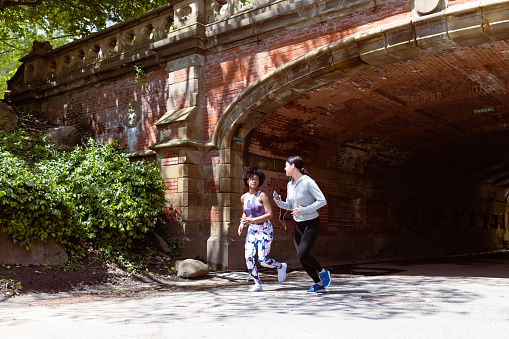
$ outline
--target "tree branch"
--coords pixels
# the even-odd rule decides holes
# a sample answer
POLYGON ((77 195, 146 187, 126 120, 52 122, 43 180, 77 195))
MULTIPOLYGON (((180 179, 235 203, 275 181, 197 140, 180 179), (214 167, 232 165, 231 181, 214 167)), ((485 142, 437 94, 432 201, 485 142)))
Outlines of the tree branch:
POLYGON ((28 1, 16 1, 4 0, 0 0, 0 11, 2 11, 6 8, 8 7, 21 6, 37 6, 41 4, 45 0, 38 0, 34 2, 28 1))

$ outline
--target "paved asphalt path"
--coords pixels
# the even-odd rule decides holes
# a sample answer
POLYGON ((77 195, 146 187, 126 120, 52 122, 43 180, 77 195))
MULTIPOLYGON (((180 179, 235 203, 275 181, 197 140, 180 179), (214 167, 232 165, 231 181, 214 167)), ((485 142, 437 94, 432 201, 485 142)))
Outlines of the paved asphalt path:
POLYGON ((354 263, 341 263, 328 266, 333 273, 333 281, 326 294, 305 294, 312 281, 301 271, 292 271, 284 284, 271 283, 276 277, 265 274, 264 292, 248 293, 247 276, 244 272, 219 273, 211 281, 230 279, 232 283, 188 290, 184 287, 174 291, 160 291, 136 296, 117 298, 58 296, 42 300, 24 296, 0 300, 0 338, 293 338, 490 338, 509 338, 509 252, 484 255, 421 260, 354 263))

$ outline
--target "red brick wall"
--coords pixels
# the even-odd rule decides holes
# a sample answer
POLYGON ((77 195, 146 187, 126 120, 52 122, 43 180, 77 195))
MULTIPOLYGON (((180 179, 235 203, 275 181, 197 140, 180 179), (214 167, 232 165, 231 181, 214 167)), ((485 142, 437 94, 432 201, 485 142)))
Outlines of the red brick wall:
POLYGON ((134 141, 130 148, 131 151, 145 150, 156 141, 156 132, 155 123, 166 111, 166 102, 168 95, 167 70, 161 69, 142 76, 143 85, 135 82, 134 77, 122 79, 112 83, 89 89, 85 91, 59 97, 43 104, 42 116, 64 125, 72 125, 78 128, 83 136, 94 137, 103 142, 107 142, 119 139, 122 146, 128 146, 128 137, 123 120, 123 112, 129 101, 136 100, 141 104, 142 118, 137 128, 134 141))

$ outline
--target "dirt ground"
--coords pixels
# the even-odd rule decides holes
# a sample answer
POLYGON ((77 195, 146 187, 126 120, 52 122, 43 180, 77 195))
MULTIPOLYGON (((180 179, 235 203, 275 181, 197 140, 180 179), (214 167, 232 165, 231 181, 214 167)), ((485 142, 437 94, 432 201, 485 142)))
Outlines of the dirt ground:
POLYGON ((130 274, 113 264, 107 263, 103 260, 91 256, 78 263, 69 264, 65 266, 24 266, 0 264, 0 298, 26 294, 53 294, 65 292, 70 292, 75 294, 92 291, 103 291, 103 293, 125 291, 136 291, 150 283, 163 286, 165 282, 179 279, 167 269, 153 266, 149 268, 149 272, 141 274, 130 274))

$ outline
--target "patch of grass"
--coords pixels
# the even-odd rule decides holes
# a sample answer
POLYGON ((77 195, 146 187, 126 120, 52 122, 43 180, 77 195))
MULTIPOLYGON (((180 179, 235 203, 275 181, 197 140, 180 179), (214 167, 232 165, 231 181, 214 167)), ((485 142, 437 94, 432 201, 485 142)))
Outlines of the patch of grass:
POLYGON ((82 273, 86 270, 84 266, 80 264, 72 262, 70 262, 66 264, 54 265, 48 265, 43 267, 41 271, 48 272, 63 271, 75 273, 82 273))
POLYGON ((11 297, 19 294, 22 287, 20 282, 16 282, 15 280, 11 279, 0 279, 0 293, 1 293, 8 297, 11 297))

